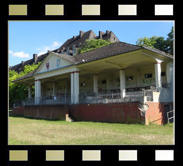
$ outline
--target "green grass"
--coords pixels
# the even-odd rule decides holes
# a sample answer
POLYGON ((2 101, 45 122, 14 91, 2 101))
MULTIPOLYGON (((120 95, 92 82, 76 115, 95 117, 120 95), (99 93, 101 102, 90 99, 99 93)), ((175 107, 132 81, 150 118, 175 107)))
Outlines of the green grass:
POLYGON ((155 125, 149 125, 147 126, 139 124, 121 124, 109 123, 87 122, 75 122, 55 121, 43 120, 29 119, 21 117, 9 117, 9 145, 173 145, 173 124, 168 124, 163 126, 155 125))

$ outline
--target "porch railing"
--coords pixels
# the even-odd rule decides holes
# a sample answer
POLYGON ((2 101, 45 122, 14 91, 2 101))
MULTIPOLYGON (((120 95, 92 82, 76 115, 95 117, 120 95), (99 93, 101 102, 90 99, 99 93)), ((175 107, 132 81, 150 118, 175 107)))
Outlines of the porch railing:
POLYGON ((66 94, 63 94, 59 96, 49 96, 41 97, 27 98, 25 101, 25 105, 38 105, 36 104, 43 105, 49 105, 64 104, 69 104, 70 102, 70 95, 66 94))
POLYGON ((147 101, 153 101, 153 91, 151 90, 144 90, 142 91, 138 91, 126 92, 126 93, 124 98, 121 97, 121 93, 105 92, 101 93, 87 92, 80 93, 79 98, 79 103, 86 103, 90 104, 99 103, 113 103, 130 102, 139 102, 142 97, 146 95, 147 101))
POLYGON ((23 100, 16 100, 13 105, 14 108, 17 107, 25 105, 25 101, 23 100))
MULTIPOLYGON (((100 93, 88 92, 81 92, 79 95, 79 103, 95 104, 96 103, 113 103, 132 102, 138 102, 140 101, 142 97, 146 96, 147 101, 153 101, 153 91, 151 90, 141 90, 143 91, 138 91, 126 92, 124 98, 121 97, 121 93, 117 92, 118 93, 112 92, 104 92, 100 93)), ((57 96, 52 96, 38 97, 28 98, 23 101, 23 100, 18 101, 14 103, 14 107, 24 105, 47 105, 66 104, 70 104, 71 102, 70 97, 71 99, 70 94, 68 94, 64 93, 64 94, 57 96)))

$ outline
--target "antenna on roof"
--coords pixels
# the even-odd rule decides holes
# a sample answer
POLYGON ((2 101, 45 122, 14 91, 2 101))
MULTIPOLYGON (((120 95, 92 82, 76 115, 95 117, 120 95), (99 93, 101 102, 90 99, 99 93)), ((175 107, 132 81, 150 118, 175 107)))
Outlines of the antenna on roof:
POLYGON ((80 35, 79 33, 80 37, 81 39, 84 33, 84 31, 79 31, 80 35))

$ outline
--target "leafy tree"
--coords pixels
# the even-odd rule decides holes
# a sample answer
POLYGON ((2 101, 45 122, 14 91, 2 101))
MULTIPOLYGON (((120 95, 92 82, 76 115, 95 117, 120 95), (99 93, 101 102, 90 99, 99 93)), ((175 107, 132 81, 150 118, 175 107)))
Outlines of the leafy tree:
POLYGON ((18 73, 17 72, 13 70, 9 70, 9 104, 11 108, 16 100, 23 99, 27 98, 28 92, 28 88, 27 86, 22 84, 20 85, 21 84, 16 84, 12 82, 12 81, 17 79, 31 72, 32 71, 33 71, 39 66, 41 62, 37 63, 39 64, 28 65, 24 66, 24 70, 22 72, 18 73))
POLYGON ((139 46, 143 46, 145 44, 149 46, 154 47, 155 42, 156 44, 155 38, 156 38, 158 37, 154 36, 150 38, 147 37, 139 38, 137 42, 135 43, 139 46))
POLYGON ((136 43, 139 46, 143 46, 144 44, 149 46, 153 48, 154 48, 167 52, 171 54, 173 54, 173 26, 170 33, 168 33, 168 37, 165 41, 164 37, 153 36, 149 38, 145 37, 141 38, 138 39, 136 43))
POLYGON ((77 54, 78 54, 90 51, 94 49, 102 47, 108 45, 112 43, 108 38, 108 40, 98 39, 87 39, 84 44, 83 47, 82 47, 77 50, 77 54))
POLYGON ((168 37, 166 41, 166 49, 168 53, 173 54, 173 34, 174 36, 173 30, 174 32, 173 26, 170 33, 168 33, 168 37))

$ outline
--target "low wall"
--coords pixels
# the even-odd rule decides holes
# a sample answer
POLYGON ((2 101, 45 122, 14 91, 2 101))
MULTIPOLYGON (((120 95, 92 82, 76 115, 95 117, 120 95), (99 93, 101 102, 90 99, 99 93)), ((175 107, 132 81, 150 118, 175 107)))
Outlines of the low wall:
POLYGON ((15 115, 20 116, 24 116, 24 106, 21 106, 13 108, 12 114, 15 115))
POLYGON ((98 122, 121 123, 134 123, 157 124, 163 124, 166 122, 165 117, 165 106, 163 106, 167 103, 163 103, 147 102, 147 103, 149 107, 147 111, 146 110, 146 115, 145 117, 141 116, 140 111, 138 108, 139 107, 139 103, 124 103, 102 104, 89 104, 67 105, 52 105, 22 106, 13 109, 13 114, 16 115, 21 115, 27 117, 43 119, 51 119, 66 120, 66 117, 69 116, 76 121, 91 121, 98 122))
POLYGON ((143 118, 140 114, 140 112, 138 109, 138 104, 140 103, 117 103, 113 104, 86 104, 70 105, 69 113, 70 117, 77 121, 90 121, 101 122, 120 123, 139 123, 144 122, 144 116, 143 118))
POLYGON ((146 113, 146 124, 160 124, 158 125, 164 124, 165 120, 165 112, 164 103, 154 102, 147 102, 147 103, 149 107, 146 113))
POLYGON ((24 116, 27 117, 35 118, 40 119, 51 119, 66 120, 66 115, 69 111, 69 105, 42 105, 36 106, 36 105, 34 106, 25 106, 24 116))

